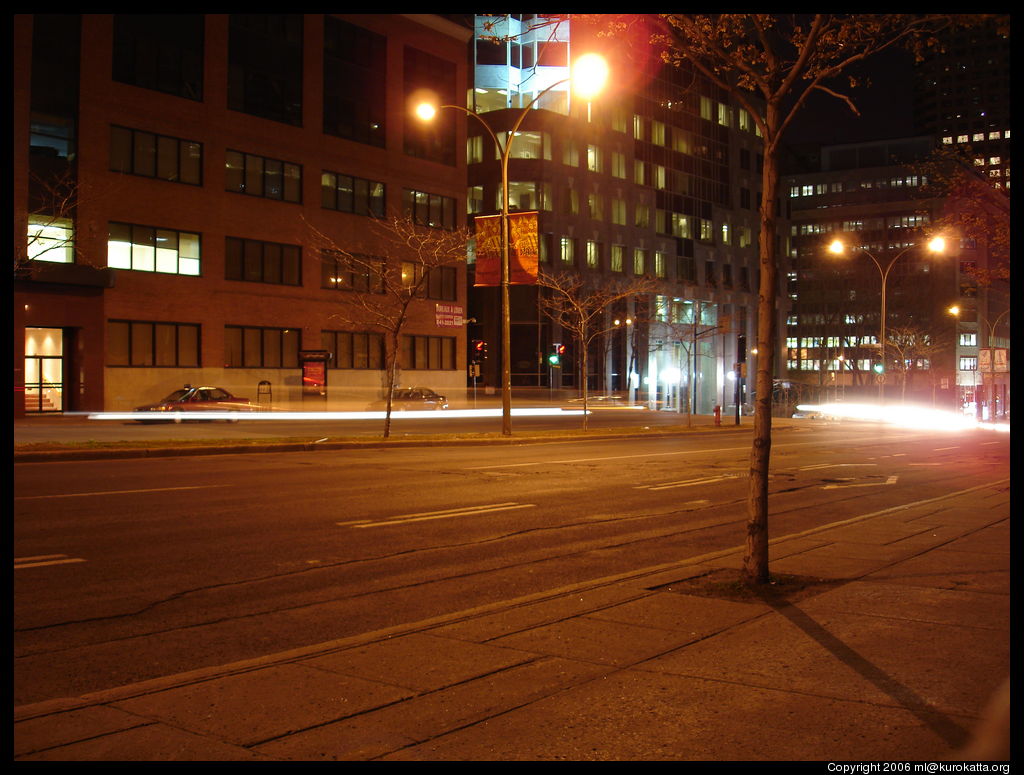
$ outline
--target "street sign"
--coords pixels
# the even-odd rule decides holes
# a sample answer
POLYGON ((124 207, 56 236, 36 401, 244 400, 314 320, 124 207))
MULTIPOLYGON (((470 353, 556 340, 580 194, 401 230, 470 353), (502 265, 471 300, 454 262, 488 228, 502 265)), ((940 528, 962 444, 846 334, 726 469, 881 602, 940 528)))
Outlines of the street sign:
POLYGON ((886 376, 883 372, 875 375, 875 380, 877 384, 884 384, 885 382, 886 376))

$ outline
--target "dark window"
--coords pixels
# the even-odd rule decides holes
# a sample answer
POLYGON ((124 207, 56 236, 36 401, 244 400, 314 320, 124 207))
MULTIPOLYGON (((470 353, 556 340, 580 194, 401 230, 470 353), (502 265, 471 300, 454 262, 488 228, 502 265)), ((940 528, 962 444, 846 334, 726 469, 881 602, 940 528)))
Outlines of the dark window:
POLYGON ((202 186, 202 145, 197 142, 111 125, 110 168, 113 171, 202 186))
POLYGON ((300 246, 258 241, 227 236, 225 248, 225 279, 297 286, 301 285, 301 250, 300 246))
POLYGON ((203 100, 204 15, 200 14, 114 14, 113 64, 112 73, 113 80, 198 101, 203 100))
POLYGON ((321 287, 326 289, 384 293, 383 273, 385 269, 385 262, 378 257, 359 254, 347 255, 339 252, 324 250, 321 256, 321 287))
POLYGON ((107 366, 156 367, 199 367, 199 338, 200 326, 196 324, 171 323, 139 321, 110 320, 107 329, 107 366))
POLYGON ((300 329, 290 328, 283 329, 235 326, 225 326, 225 353, 224 364, 226 368, 297 368, 300 337, 300 329))
POLYGON ((386 38, 330 16, 325 16, 324 36, 323 133, 384 148, 386 129, 385 116, 386 38))
POLYGON ((228 56, 228 108, 252 115, 296 126, 302 126, 303 19, 301 14, 232 14, 230 18, 228 56))
POLYGON ((403 193, 403 212, 419 225, 452 230, 456 229, 456 216, 455 199, 425 192, 405 189, 403 193))
POLYGON ((302 169, 300 165, 233 150, 226 150, 225 155, 225 190, 266 198, 297 203, 301 202, 302 169))
MULTIPOLYGON (((428 122, 416 118, 411 111, 406 111, 404 152, 409 155, 454 166, 456 162, 456 119, 460 120, 461 110, 443 109, 438 111, 433 120, 428 122)), ((404 84, 406 97, 410 98, 422 90, 434 93, 442 105, 457 104, 455 89, 455 64, 408 46, 404 48, 404 84)))
POLYGON ((384 368, 384 340, 382 334, 361 332, 325 331, 321 335, 322 348, 332 354, 329 364, 329 368, 350 369, 368 369, 379 370, 384 368))
POLYGON ((452 337, 445 337, 406 335, 402 339, 401 367, 405 369, 455 370, 456 366, 455 350, 456 338, 452 337))
POLYGON ((332 172, 324 171, 321 175, 321 203, 324 208, 362 215, 382 218, 385 212, 385 188, 383 183, 332 172))

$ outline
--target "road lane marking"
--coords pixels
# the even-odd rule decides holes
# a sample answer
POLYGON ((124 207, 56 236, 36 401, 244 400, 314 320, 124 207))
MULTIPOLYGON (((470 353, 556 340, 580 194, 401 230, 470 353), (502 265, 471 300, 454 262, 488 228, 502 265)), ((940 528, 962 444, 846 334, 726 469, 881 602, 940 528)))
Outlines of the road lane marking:
POLYGON ((537 504, 522 504, 514 502, 507 502, 495 504, 457 508, 435 511, 413 513, 386 518, 378 521, 366 520, 358 520, 335 523, 339 526, 344 526, 356 528, 379 527, 405 524, 415 522, 449 518, 502 511, 529 508, 534 508, 537 504))
POLYGON ((707 454, 711 453, 749 450, 749 446, 703 450, 682 450, 667 452, 644 453, 629 455, 621 455, 598 457, 534 461, 519 463, 508 463, 466 467, 464 470, 483 470, 495 468, 538 466, 573 463, 593 462, 663 456, 670 456, 690 454, 707 454))
POLYGON ((133 494, 153 492, 161 492, 200 489, 216 487, 229 487, 234 485, 224 484, 219 484, 215 485, 204 485, 138 489, 129 490, 97 491, 75 493, 20 496, 15 496, 15 500, 45 499, 52 498, 64 498, 96 496, 119 494, 133 494))
MULTIPOLYGON (((696 448, 666 452, 658 452, 585 458, 533 461, 518 463, 507 463, 465 467, 460 470, 483 470, 500 468, 538 466, 619 460, 665 456, 688 455, 702 455, 714 453, 742 451, 750 451, 750 444, 725 448, 705 449, 696 448)), ((809 441, 807 442, 792 442, 773 444, 773 450, 786 448, 821 445, 821 441, 809 441)), ((917 438, 913 435, 893 437, 892 442, 917 438)))
POLYGON ((862 487, 888 485, 895 484, 899 478, 898 475, 893 475, 888 477, 886 481, 882 482, 872 482, 848 484, 831 484, 823 486, 823 489, 832 489, 843 488, 862 487))
POLYGON ((727 480, 736 479, 738 475, 725 475, 722 476, 662 483, 654 485, 635 486, 634 489, 644 489, 652 491, 692 486, 700 484, 707 484, 727 480))
POLYGON ((801 467, 799 470, 809 470, 832 467, 846 467, 869 466, 877 466, 877 463, 824 463, 801 467))
POLYGON ((19 569, 44 566, 84 562, 86 561, 82 558, 71 558, 64 554, 58 554, 54 555, 44 555, 18 558, 14 558, 14 570, 19 569))
POLYGON ((955 445, 957 446, 953 446, 938 448, 934 448, 933 451, 945 451, 959 449, 959 445, 955 445))

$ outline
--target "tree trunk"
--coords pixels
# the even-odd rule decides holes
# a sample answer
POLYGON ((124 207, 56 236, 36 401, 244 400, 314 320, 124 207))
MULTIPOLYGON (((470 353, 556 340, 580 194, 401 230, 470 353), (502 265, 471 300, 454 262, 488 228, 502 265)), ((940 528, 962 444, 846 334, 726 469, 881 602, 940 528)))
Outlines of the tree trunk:
MULTIPOLYGON (((771 416, 776 322, 775 300, 777 284, 775 207, 778 187, 777 154, 766 137, 762 179, 761 221, 759 238, 760 268, 757 339, 758 353, 756 377, 756 396, 753 438, 750 459, 746 548, 743 564, 745 578, 748 584, 766 584, 769 580, 768 488, 771 442, 771 416)), ((769 117, 776 107, 768 105, 769 117)), ((770 120, 769 127, 777 125, 770 120)))
POLYGON ((385 420, 383 438, 389 438, 390 434, 390 430, 394 388, 397 375, 398 345, 398 337, 393 335, 390 349, 391 351, 388 355, 388 363, 386 373, 386 391, 385 420))

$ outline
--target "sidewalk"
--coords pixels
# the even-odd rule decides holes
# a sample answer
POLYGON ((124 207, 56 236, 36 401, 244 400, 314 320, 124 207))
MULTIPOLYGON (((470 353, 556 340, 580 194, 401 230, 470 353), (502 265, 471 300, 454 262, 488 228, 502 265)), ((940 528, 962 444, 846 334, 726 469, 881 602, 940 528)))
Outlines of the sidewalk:
MULTIPOLYGON (((14 760, 609 760, 922 761, 1008 758, 1009 726, 995 737, 1008 748, 962 751, 1009 674, 1009 481, 1002 482, 826 525, 772 541, 772 572, 822 580, 800 592, 740 600, 699 584, 702 573, 741 567, 742 547, 349 639, 74 698, 15 708, 14 760)), ((996 705, 1008 713, 1008 697, 996 705)))

